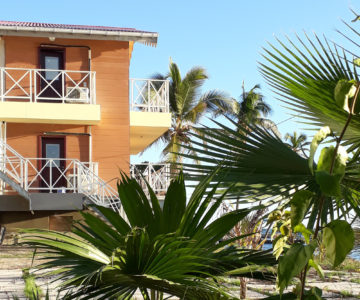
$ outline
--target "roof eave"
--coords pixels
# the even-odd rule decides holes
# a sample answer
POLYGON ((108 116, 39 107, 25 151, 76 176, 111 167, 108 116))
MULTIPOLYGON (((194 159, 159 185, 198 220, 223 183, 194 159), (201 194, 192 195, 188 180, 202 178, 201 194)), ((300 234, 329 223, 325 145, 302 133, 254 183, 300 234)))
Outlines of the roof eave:
POLYGON ((0 25, 0 35, 9 36, 19 36, 42 37, 53 37, 58 38, 77 39, 100 40, 128 41, 140 42, 148 45, 156 46, 158 37, 158 33, 148 32, 115 31, 95 30, 67 29, 56 28, 26 27, 20 26, 12 27, 8 26, 0 25))

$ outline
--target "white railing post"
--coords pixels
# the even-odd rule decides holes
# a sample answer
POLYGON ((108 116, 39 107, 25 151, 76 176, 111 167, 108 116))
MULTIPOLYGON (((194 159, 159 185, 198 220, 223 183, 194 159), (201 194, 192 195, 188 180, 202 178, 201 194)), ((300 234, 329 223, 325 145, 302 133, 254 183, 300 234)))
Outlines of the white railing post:
POLYGON ((82 186, 80 180, 81 180, 82 168, 81 164, 78 163, 77 172, 76 177, 74 179, 76 183, 76 189, 78 193, 81 193, 82 191, 82 186))
POLYGON ((153 187, 153 183, 152 172, 151 167, 152 167, 149 161, 148 163, 148 167, 147 165, 148 173, 148 179, 147 179, 150 186, 151 187, 153 187))
POLYGON ((33 84, 32 75, 33 74, 31 70, 29 72, 29 87, 30 99, 29 99, 31 103, 32 101, 32 96, 33 98, 32 89, 32 82, 33 84))
POLYGON ((169 104, 170 106, 169 99, 169 80, 166 81, 165 99, 166 111, 167 113, 170 112, 169 104))
POLYGON ((49 171, 49 183, 48 183, 49 185, 50 193, 52 193, 53 187, 52 181, 53 183, 52 176, 53 178, 52 174, 53 176, 52 171, 52 164, 53 160, 51 158, 49 161, 49 167, 48 165, 49 171))
POLYGON ((1 95, 1 100, 3 103, 4 99, 4 95, 5 85, 4 72, 4 68, 1 68, 0 71, 0 77, 1 85, 0 83, 1 95))
POLYGON ((76 165, 74 162, 73 170, 72 179, 72 183, 71 183, 73 187, 73 191, 75 194, 77 190, 76 185, 77 176, 76 174, 78 171, 78 166, 77 162, 76 165))
POLYGON ((34 101, 36 104, 37 100, 37 70, 33 70, 33 74, 34 74, 33 78, 34 90, 34 101))
POLYGON ((151 100, 150 85, 150 80, 145 81, 147 82, 147 86, 148 92, 147 97, 148 99, 147 98, 148 104, 148 112, 150 112, 151 104, 151 100))
POLYGON ((21 187, 25 188, 24 187, 24 179, 25 181, 24 176, 24 162, 21 158, 20 163, 20 183, 21 187))
POLYGON ((65 91, 65 71, 61 71, 62 88, 61 93, 62 99, 62 103, 65 103, 65 93, 64 95, 65 91))
POLYGON ((90 83, 91 84, 90 93, 90 104, 96 104, 96 73, 93 71, 92 70, 90 74, 91 78, 90 83))
POLYGON ((25 162, 24 169, 24 188, 27 192, 28 190, 28 162, 27 160, 23 161, 25 162))

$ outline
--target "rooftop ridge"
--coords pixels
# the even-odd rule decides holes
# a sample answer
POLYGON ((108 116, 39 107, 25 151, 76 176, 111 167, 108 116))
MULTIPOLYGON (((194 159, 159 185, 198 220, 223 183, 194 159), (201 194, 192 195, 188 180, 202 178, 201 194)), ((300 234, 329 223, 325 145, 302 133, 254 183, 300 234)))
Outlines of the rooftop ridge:
POLYGON ((19 27, 45 28, 64 29, 92 30, 107 31, 129 32, 146 33, 155 33, 155 32, 139 30, 134 28, 124 27, 105 26, 93 25, 86 25, 64 24, 49 23, 35 22, 12 21, 11 21, 0 20, 0 26, 19 27))

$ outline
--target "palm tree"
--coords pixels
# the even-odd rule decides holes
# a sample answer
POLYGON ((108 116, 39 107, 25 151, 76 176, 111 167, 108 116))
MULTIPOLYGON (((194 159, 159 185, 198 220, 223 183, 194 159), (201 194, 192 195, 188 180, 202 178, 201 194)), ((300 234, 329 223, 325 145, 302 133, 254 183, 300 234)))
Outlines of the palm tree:
POLYGON ((310 144, 308 143, 310 142, 306 142, 307 136, 304 134, 300 134, 298 137, 298 134, 295 130, 293 134, 288 133, 284 136, 284 140, 289 142, 288 143, 289 147, 294 151, 298 153, 302 153, 306 158, 306 155, 304 147, 310 144))
POLYGON ((208 185, 214 175, 211 175, 199 184, 191 196, 187 204, 186 191, 182 173, 170 183, 162 209, 153 191, 149 186, 150 200, 136 181, 124 175, 118 185, 119 195, 128 220, 123 219, 120 215, 107 208, 95 207, 101 217, 97 217, 88 212, 83 212, 84 221, 74 225, 72 236, 56 232, 33 229, 25 230, 24 240, 26 244, 37 248, 45 261, 37 268, 47 270, 55 275, 57 279, 62 281, 62 289, 67 291, 67 297, 71 299, 130 299, 138 288, 145 299, 160 299, 162 292, 184 299, 235 299, 229 292, 226 286, 220 284, 221 276, 240 276, 272 279, 271 267, 275 262, 270 252, 240 249, 231 245, 239 238, 223 239, 233 226, 248 215, 249 209, 240 209, 226 214, 214 221, 213 216, 223 200, 223 196, 214 197, 216 187, 207 195, 208 185))
POLYGON ((271 107, 265 102, 262 94, 258 90, 260 89, 260 85, 255 85, 250 91, 246 92, 244 83, 243 81, 242 88, 243 92, 240 101, 235 104, 234 114, 237 118, 239 123, 243 125, 250 124, 254 124, 263 125, 264 121, 263 117, 267 117, 271 112, 271 107))
POLYGON ((200 92, 202 86, 208 78, 205 68, 199 67, 194 67, 182 78, 179 68, 176 63, 170 60, 169 69, 169 73, 165 75, 161 74, 157 74, 153 76, 154 79, 163 80, 170 79, 169 92, 169 99, 170 111, 172 115, 172 123, 171 128, 146 148, 145 150, 160 142, 166 143, 162 153, 168 162, 174 163, 178 162, 181 157, 178 153, 183 153, 188 151, 182 146, 186 145, 190 147, 191 143, 189 133, 195 130, 194 126, 198 124, 201 118, 207 113, 211 113, 216 116, 223 111, 229 111, 231 108, 231 99, 223 92, 215 90, 211 90, 202 94, 200 92))
MULTIPOLYGON (((228 118, 234 121, 237 125, 237 130, 243 133, 242 128, 249 130, 249 125, 258 125, 268 129, 280 136, 280 134, 277 129, 276 124, 267 118, 271 111, 271 107, 264 101, 264 97, 258 90, 260 89, 260 85, 256 85, 246 93, 244 81, 242 82, 242 94, 239 101, 232 99, 231 109, 223 110, 223 114, 228 118)), ((245 219, 237 224, 234 228, 233 232, 234 236, 240 236, 246 234, 253 233, 248 239, 252 241, 251 243, 245 243, 249 248, 257 244, 258 238, 253 232, 255 227, 261 231, 262 224, 260 216, 261 216, 265 213, 262 209, 259 214, 257 213, 250 215, 245 219)), ((240 279, 240 299, 246 299, 246 279, 242 277, 240 279)), ((244 246, 245 239, 237 241, 239 246, 244 246)), ((236 210, 239 206, 240 198, 236 198, 236 210)), ((219 107, 220 111, 223 108, 219 107)))
POLYGON ((274 122, 273 122, 267 118, 271 113, 272 111, 271 107, 265 101, 263 95, 259 91, 260 87, 261 86, 257 84, 252 88, 248 91, 245 90, 245 85, 243 81, 242 86, 242 94, 239 100, 232 99, 231 109, 223 110, 223 114, 227 117, 235 121, 238 125, 242 125, 238 128, 240 131, 240 127, 244 127, 246 128, 248 124, 257 125, 261 126, 270 130, 278 134, 277 128, 274 122))
MULTIPOLYGON (((313 157, 319 141, 316 135, 310 148, 312 154, 309 159, 301 156, 275 135, 260 126, 252 125, 241 126, 241 131, 237 130, 239 124, 233 122, 233 128, 215 122, 222 130, 207 128, 202 129, 202 135, 193 135, 198 139, 193 150, 204 155, 198 159, 207 163, 207 165, 186 164, 185 169, 195 181, 214 169, 220 168, 214 182, 222 181, 222 188, 234 185, 235 187, 229 195, 231 199, 242 197, 242 203, 249 205, 249 201, 261 203, 261 208, 279 203, 284 208, 290 208, 293 214, 290 202, 295 190, 313 195, 303 207, 304 217, 308 218, 307 229, 313 230, 312 241, 316 240, 320 231, 331 223, 347 224, 348 232, 340 237, 349 240, 345 255, 351 247, 351 227, 343 220, 350 218, 353 211, 360 217, 359 169, 360 165, 360 115, 355 113, 359 107, 354 106, 349 114, 349 108, 338 102, 336 96, 338 84, 344 82, 356 85, 357 93, 349 97, 354 105, 360 101, 357 95, 360 87, 357 62, 353 63, 353 54, 338 46, 317 37, 313 40, 307 36, 303 39, 297 37, 298 44, 289 39, 286 44, 280 41, 280 46, 270 45, 263 56, 265 60, 261 65, 261 72, 283 103, 301 118, 304 123, 316 128, 327 126, 331 128, 330 135, 335 136, 336 150, 341 145, 347 147, 350 159, 344 159, 342 173, 334 182, 330 180, 337 155, 342 155, 335 151, 330 160, 331 166, 328 179, 321 182, 315 173, 322 172, 319 164, 314 164, 313 157), (336 192, 326 193, 324 181, 330 189, 335 185, 339 188, 336 192), (206 152, 202 145, 206 142, 206 152)), ((304 260, 305 265, 283 278, 279 287, 283 289, 294 276, 299 276, 302 283, 299 299, 303 299, 308 260, 304 260)), ((304 247, 304 245, 292 244, 292 249, 304 247)), ((285 253, 283 262, 291 251, 285 253)), ((348 25, 354 33, 355 29, 348 25)))

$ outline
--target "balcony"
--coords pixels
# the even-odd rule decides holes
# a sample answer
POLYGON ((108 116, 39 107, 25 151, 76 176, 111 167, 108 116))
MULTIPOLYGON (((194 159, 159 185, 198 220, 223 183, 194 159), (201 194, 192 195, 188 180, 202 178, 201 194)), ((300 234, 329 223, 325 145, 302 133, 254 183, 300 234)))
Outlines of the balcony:
POLYGON ((170 183, 170 165, 163 163, 142 163, 140 164, 132 164, 130 168, 130 176, 135 179, 141 186, 144 191, 148 191, 147 182, 159 199, 164 199, 165 195, 170 183))
POLYGON ((102 179, 98 175, 98 164, 90 162, 82 162, 76 159, 46 158, 26 158, 5 143, 0 141, 0 171, 6 176, 6 180, 0 180, 0 194, 4 196, 0 202, 0 211, 25 210, 68 210, 74 210, 81 209, 84 197, 95 204, 112 208, 116 211, 121 212, 120 200, 117 192, 102 179), (18 194, 30 201, 29 206, 16 195, 18 194), (52 194, 51 198, 48 194, 52 194))
POLYGON ((169 129, 171 125, 171 114, 169 108, 169 80, 139 79, 130 79, 130 154, 136 154, 144 149, 156 139, 169 129))
POLYGON ((89 125, 96 124, 100 121, 100 106, 96 104, 96 81, 95 72, 87 71, 58 70, 42 69, 10 68, 0 68, 0 119, 8 122, 31 123, 77 124, 89 125))
MULTIPOLYGON (((82 162, 76 159, 46 158, 25 158, 6 143, 0 140, 0 170, 6 178, 0 181, 0 211, 52 210, 73 210, 82 209, 83 200, 84 196, 89 201, 98 205, 112 208, 117 212, 122 213, 121 204, 117 191, 114 189, 98 176, 98 163, 90 162, 82 162)), ((136 179, 144 190, 148 190, 145 180, 147 181, 160 200, 163 199, 170 183, 170 169, 168 164, 159 164, 143 163, 141 164, 132 165, 130 173, 131 177, 136 179)))

